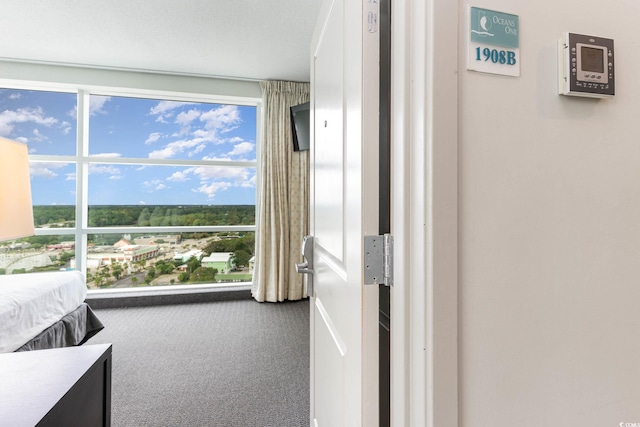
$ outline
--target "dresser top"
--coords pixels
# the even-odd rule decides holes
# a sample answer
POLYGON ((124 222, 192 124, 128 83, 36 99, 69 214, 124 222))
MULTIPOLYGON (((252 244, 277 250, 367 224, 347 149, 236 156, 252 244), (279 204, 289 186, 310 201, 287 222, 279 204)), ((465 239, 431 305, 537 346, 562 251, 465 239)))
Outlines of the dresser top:
POLYGON ((0 354, 0 425, 22 426, 35 426, 94 364, 103 362, 112 353, 111 344, 101 344, 64 348, 0 354))

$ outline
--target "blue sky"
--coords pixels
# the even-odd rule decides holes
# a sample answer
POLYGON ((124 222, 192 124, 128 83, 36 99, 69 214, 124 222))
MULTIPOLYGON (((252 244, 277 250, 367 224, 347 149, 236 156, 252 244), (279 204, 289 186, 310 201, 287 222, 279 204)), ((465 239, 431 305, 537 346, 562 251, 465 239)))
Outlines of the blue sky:
MULTIPOLYGON (((102 157, 171 160, 176 159, 183 160, 256 161, 256 107, 103 96, 92 95, 90 102, 89 137, 89 155, 98 159, 102 157)), ((89 166, 89 204, 255 204, 255 168, 210 166, 154 166, 99 164, 89 166)), ((0 91, 0 136, 26 143, 31 154, 44 155, 75 155, 76 139, 76 94, 6 89, 0 91)), ((36 205, 75 204, 76 173, 74 163, 32 162, 31 168, 33 201, 36 205)))

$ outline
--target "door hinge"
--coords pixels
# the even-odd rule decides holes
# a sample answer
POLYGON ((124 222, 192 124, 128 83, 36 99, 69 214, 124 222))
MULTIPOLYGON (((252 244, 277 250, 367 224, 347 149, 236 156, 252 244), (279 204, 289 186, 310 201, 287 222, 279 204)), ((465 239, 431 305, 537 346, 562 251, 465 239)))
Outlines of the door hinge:
POLYGON ((364 236, 364 285, 378 285, 383 284, 386 286, 393 286, 393 236, 389 234, 373 236, 364 236))

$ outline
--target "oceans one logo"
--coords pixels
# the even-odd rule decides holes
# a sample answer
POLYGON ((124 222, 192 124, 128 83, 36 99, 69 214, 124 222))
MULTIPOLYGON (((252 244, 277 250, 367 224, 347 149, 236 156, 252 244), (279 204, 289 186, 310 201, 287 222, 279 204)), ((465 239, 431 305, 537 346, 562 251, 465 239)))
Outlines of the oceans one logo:
POLYGON ((480 19, 479 24, 480 28, 484 31, 483 33, 476 31, 472 31, 480 34, 493 36, 493 34, 489 33, 489 29, 492 27, 492 23, 501 25, 505 26, 505 33, 513 35, 517 35, 517 29, 515 28, 516 24, 514 20, 503 18, 496 15, 492 15, 492 20, 488 20, 484 14, 480 19))

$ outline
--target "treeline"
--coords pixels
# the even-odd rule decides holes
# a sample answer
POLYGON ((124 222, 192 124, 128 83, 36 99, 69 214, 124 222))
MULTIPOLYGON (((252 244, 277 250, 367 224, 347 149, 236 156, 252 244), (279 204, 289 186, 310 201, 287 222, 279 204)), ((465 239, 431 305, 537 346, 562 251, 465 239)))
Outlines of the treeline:
POLYGON ((44 225, 50 225, 54 227, 63 227, 65 223, 69 227, 73 227, 75 222, 75 206, 69 205, 50 205, 42 206, 38 205, 33 207, 34 223, 36 227, 44 225))
MULTIPOLYGON (((220 225, 248 225, 255 224, 255 206, 251 205, 185 205, 181 206, 171 205, 103 205, 89 207, 88 222, 89 226, 97 227, 124 226, 197 226, 220 225)), ((34 222, 37 228, 46 225, 53 227, 74 227, 75 219, 75 206, 34 206, 34 222)))

